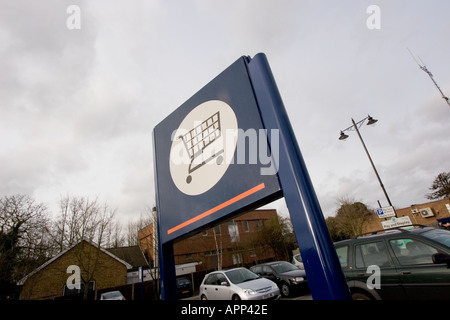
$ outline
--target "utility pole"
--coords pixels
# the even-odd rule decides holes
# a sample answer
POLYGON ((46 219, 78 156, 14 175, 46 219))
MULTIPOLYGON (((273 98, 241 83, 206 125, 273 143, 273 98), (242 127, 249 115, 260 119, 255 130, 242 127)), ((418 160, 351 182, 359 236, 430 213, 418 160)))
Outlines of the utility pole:
POLYGON ((433 75, 427 68, 419 56, 418 59, 420 60, 420 64, 409 49, 408 47, 408 50, 415 61, 420 68, 422 70, 427 73, 430 78, 433 82, 436 87, 439 91, 442 97, 446 102, 450 107, 450 105, 449 98, 445 96, 441 89, 435 80, 434 81, 433 75))

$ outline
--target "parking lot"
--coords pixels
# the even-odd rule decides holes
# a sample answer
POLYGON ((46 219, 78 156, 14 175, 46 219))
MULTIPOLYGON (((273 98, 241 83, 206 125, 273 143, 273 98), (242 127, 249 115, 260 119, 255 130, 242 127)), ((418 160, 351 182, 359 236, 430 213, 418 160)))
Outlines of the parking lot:
MULTIPOLYGON (((299 295, 295 295, 294 293, 294 295, 287 297, 281 297, 280 300, 313 300, 311 294, 299 295)), ((181 299, 179 300, 200 300, 198 294, 189 297, 181 299)))

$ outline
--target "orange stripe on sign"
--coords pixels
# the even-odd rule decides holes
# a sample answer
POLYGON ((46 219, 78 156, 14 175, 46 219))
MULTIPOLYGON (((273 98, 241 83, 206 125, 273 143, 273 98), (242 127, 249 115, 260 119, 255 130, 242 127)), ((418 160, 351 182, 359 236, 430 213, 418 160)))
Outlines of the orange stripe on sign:
POLYGON ((168 230, 166 234, 170 234, 197 221, 202 219, 218 211, 251 195, 265 188, 265 184, 263 183, 258 185, 221 204, 220 204, 213 208, 184 222, 168 230))

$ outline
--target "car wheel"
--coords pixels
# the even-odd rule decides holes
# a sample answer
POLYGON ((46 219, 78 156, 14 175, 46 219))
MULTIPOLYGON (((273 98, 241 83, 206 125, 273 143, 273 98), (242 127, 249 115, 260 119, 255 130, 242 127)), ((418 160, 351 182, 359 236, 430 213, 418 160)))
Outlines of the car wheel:
POLYGON ((290 294, 290 288, 288 284, 286 283, 282 283, 281 288, 281 292, 284 297, 288 297, 290 294))
POLYGON ((201 300, 208 300, 206 296, 204 294, 202 295, 201 296, 201 300))
POLYGON ((360 292, 354 292, 356 293, 352 293, 352 299, 355 300, 372 300, 372 298, 368 295, 364 293, 360 292))
POLYGON ((241 300, 239 296, 237 295, 233 295, 232 300, 241 300))

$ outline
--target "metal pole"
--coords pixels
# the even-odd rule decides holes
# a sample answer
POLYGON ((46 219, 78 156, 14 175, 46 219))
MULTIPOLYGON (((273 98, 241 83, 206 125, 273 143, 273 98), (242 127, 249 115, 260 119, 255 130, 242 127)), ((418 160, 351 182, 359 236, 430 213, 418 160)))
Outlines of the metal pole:
POLYGON ((366 153, 369 159, 373 169, 376 175, 378 180, 381 187, 390 206, 392 206, 392 204, 386 191, 378 173, 370 155, 368 151, 360 133, 358 127, 353 118, 352 117, 352 122, 360 139, 366 153))
POLYGON ((292 223, 304 264, 313 300, 343 300, 352 299, 328 230, 316 195, 292 128, 267 60, 264 54, 257 54, 248 64, 249 73, 257 99, 264 127, 269 130, 279 130, 279 157, 278 176, 289 211, 292 223))

